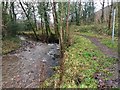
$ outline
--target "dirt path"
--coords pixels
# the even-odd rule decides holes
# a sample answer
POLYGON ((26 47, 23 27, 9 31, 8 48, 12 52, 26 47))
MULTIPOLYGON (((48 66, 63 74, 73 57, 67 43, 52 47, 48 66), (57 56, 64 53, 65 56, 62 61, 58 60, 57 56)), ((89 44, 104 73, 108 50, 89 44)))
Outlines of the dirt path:
POLYGON ((109 57, 118 58, 118 53, 109 48, 105 45, 100 42, 98 38, 94 37, 87 36, 85 35, 80 35, 82 36, 86 38, 87 38, 99 48, 103 53, 109 57))
POLYGON ((59 64, 59 46, 56 44, 46 44, 38 42, 28 41, 26 41, 21 48, 16 51, 12 52, 11 54, 5 55, 3 56, 2 63, 2 80, 3 84, 2 87, 5 88, 24 88, 38 88, 41 82, 43 82, 46 78, 50 77, 54 73, 53 69, 50 68, 59 64))
MULTIPOLYGON (((91 42, 95 44, 98 48, 99 49, 106 55, 109 57, 115 58, 118 59, 118 53, 109 48, 105 45, 100 42, 98 38, 94 37, 87 36, 85 35, 80 35, 82 36, 89 39, 91 42)), ((118 87, 118 64, 117 63, 113 63, 113 65, 107 69, 109 69, 109 73, 110 71, 113 75, 111 77, 110 76, 108 81, 106 81, 105 80, 101 83, 105 83, 103 85, 105 84, 109 86, 110 88, 111 86, 115 88, 118 87)), ((103 87, 99 85, 101 84, 100 83, 99 82, 98 86, 103 87)), ((100 79, 98 81, 102 79, 100 77, 100 79)), ((100 73, 102 73, 101 71, 100 73)), ((103 75, 104 77, 104 74, 103 75)))

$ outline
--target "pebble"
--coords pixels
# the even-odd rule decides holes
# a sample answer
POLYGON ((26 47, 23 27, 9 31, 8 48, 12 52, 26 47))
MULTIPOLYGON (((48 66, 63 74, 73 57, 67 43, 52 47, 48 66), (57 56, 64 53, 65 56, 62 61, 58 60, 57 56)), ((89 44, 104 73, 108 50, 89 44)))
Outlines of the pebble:
POLYGON ((35 65, 35 69, 37 66, 38 65, 35 65))
MULTIPOLYGON (((30 42, 28 41, 26 42, 21 46, 25 46, 21 48, 20 47, 19 53, 14 54, 14 55, 19 57, 20 58, 17 62, 19 63, 18 66, 16 62, 14 65, 17 65, 16 70, 15 70, 17 73, 13 75, 13 78, 9 78, 11 79, 6 82, 4 82, 10 84, 6 87, 11 87, 11 85, 14 85, 14 87, 21 87, 19 86, 25 87, 27 84, 28 86, 30 81, 35 81, 33 82, 38 83, 38 81, 40 82, 41 80, 42 78, 41 77, 46 77, 42 75, 45 75, 43 74, 41 75, 40 73, 43 71, 43 72, 45 71, 40 69, 44 69, 43 65, 44 65, 46 64, 42 62, 46 62, 50 59, 47 59, 50 57, 51 59, 51 57, 46 54, 49 52, 49 54, 53 55, 55 54, 57 49, 53 49, 56 48, 58 48, 53 44, 49 44, 50 46, 47 46, 47 43, 45 47, 44 45, 46 44, 41 43, 39 44, 38 42, 39 46, 35 46, 37 47, 35 49, 39 49, 35 51, 37 52, 31 52, 35 50, 33 49, 35 48, 31 49, 28 47, 31 45, 35 45, 34 42, 30 42), (45 57, 46 58, 41 59, 41 55, 44 55, 45 57), (24 73, 28 72, 27 74, 23 75, 24 73), (31 58, 31 56, 34 57, 36 58, 31 58), (40 58, 40 59, 36 59, 37 57, 40 58), (46 49, 41 49, 41 48, 45 48, 46 49), (23 51, 23 50, 27 50, 28 51, 23 51), (30 69, 33 69, 31 72, 30 69), (50 47, 51 45, 53 47, 50 47), (37 48, 41 47, 40 48, 40 49, 37 48), (48 57, 46 57, 47 55, 48 57), (40 65, 41 63, 41 67, 40 65), (41 78, 40 80, 39 78, 40 78, 41 78), (11 81, 12 79, 12 83, 11 81), (41 45, 43 46, 40 46, 41 45), (27 56, 28 55, 30 56, 27 56)), ((53 61, 50 61, 50 66, 52 62, 53 61)), ((11 65, 9 69, 12 67, 11 65)), ((35 87, 35 85, 32 86, 35 87)))
POLYGON ((15 78, 16 78, 16 76, 12 77, 15 78))
POLYGON ((40 82, 41 80, 42 79, 37 80, 40 82))
POLYGON ((34 64, 36 62, 33 61, 32 63, 34 64))
POLYGON ((24 83, 27 81, 23 80, 21 81, 24 83))
POLYGON ((29 71, 28 75, 30 76, 31 74, 29 71))
POLYGON ((41 61, 46 62, 48 61, 44 59, 41 61))
POLYGON ((12 82, 14 79, 15 78, 11 78, 12 82))
POLYGON ((31 57, 30 60, 33 60, 31 57))

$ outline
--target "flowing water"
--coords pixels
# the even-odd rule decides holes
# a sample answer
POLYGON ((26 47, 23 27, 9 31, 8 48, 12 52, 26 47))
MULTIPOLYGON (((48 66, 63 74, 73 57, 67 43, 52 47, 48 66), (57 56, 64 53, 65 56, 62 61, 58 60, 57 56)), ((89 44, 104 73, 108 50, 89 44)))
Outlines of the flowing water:
POLYGON ((14 88, 12 87, 18 88, 22 87, 23 88, 37 88, 39 87, 41 82, 42 82, 46 79, 51 76, 55 73, 52 67, 59 65, 59 59, 60 61, 59 54, 59 45, 57 44, 47 44, 39 42, 31 41, 26 41, 25 38, 22 37, 22 41, 23 40, 21 44, 21 48, 6 55, 3 55, 2 62, 2 83, 3 81, 2 87, 5 88, 14 88))

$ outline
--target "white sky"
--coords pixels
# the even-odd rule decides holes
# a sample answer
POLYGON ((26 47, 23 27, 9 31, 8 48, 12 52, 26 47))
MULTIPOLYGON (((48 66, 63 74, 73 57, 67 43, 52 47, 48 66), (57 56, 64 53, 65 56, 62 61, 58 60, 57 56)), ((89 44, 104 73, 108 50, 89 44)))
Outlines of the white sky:
MULTIPOLYGON (((103 3, 103 0, 93 0, 95 4, 95 11, 97 11, 101 9, 102 7, 101 3, 103 3)), ((112 0, 106 0, 105 1, 105 8, 108 4, 108 1, 109 1, 109 5, 111 2, 110 1, 112 0)), ((40 1, 38 2, 46 1, 44 0, 32 0, 32 2, 36 1, 34 2, 40 1)), ((53 0, 56 1, 67 2, 69 0, 53 0)), ((51 13, 50 18, 51 22, 53 22, 53 17, 51 13)), ((81 3, 82 2, 87 2, 92 0, 81 0, 81 3)), ((23 1, 31 2, 31 0, 20 0, 23 1)), ((74 2, 76 1, 80 1, 80 0, 70 0, 74 2)), ((38 16, 36 19, 39 20, 40 20, 38 16)), ((54 1, 52 0, 45 0, 48 1, 54 1)), ((15 0, 17 1, 19 0, 15 0)), ((113 1, 114 1, 115 0, 113 0, 113 1)))
MULTIPOLYGON (((95 11, 97 11, 101 9, 102 7, 103 6, 99 3, 103 3, 103 0, 94 0, 95 4, 95 11)), ((111 0, 107 0, 105 0, 105 8, 108 4, 108 1, 109 1, 109 6, 111 4, 111 0)))

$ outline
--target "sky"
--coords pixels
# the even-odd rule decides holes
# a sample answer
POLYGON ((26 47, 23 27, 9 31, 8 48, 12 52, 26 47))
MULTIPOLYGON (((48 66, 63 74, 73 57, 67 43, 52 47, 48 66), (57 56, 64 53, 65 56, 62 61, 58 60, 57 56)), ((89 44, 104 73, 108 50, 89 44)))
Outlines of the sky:
MULTIPOLYGON (((95 12, 100 10, 101 8, 102 10, 102 6, 101 3, 103 3, 103 0, 93 0, 95 4, 95 12)), ((108 4, 108 1, 110 2, 112 0, 106 0, 105 1, 104 6, 105 8, 108 4)), ((85 2, 90 1, 92 0, 81 0, 81 2, 85 2)), ((51 15, 50 14, 51 18, 50 16, 51 20, 50 18, 51 22, 53 22, 53 16, 51 15)), ((77 0, 70 0, 75 2, 77 0)), ((58 1, 60 0, 56 0, 58 1)), ((62 1, 63 1, 64 0, 62 0, 62 1)), ((110 4, 111 3, 109 3, 109 4, 110 4)))
MULTIPOLYGON (((95 4, 95 11, 97 11, 101 9, 102 7, 101 2, 102 4, 103 0, 93 0, 95 4)), ((112 0, 106 0, 105 1, 105 7, 108 5, 108 1, 110 2, 112 0)), ((53 15, 51 13, 50 18, 51 22, 53 22, 53 15)), ((81 2, 85 2, 90 1, 92 0, 81 0, 81 2)), ((63 1, 64 2, 69 0, 53 0, 55 1, 63 1)), ((22 1, 26 1, 31 2, 31 0, 20 0, 22 1)), ((39 17, 37 17, 37 20, 40 21, 39 17)), ((71 0, 71 1, 75 2, 77 0, 71 0)), ((46 1, 44 0, 38 0, 39 1, 46 1)), ((47 1, 49 1, 49 0, 45 0, 47 1)), ((19 0, 15 0, 17 1, 19 0)), ((37 0, 36 1, 35 1, 36 3, 37 0)), ((79 1, 80 0, 78 0, 78 1, 79 1)), ((111 3, 109 3, 109 4, 110 4, 111 3)), ((33 1, 34 1, 34 0, 33 0, 33 1)), ((51 1, 52 1, 52 0, 51 0, 51 1)))
MULTIPOLYGON (((101 9, 103 7, 101 6, 103 5, 99 4, 103 2, 103 0, 94 0, 95 4, 95 11, 97 11, 101 9)), ((105 3, 105 8, 108 4, 108 1, 110 2, 112 0, 106 0, 105 1, 104 5, 105 3)), ((111 3, 109 3, 109 4, 110 4, 111 3)))

